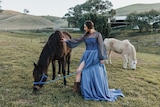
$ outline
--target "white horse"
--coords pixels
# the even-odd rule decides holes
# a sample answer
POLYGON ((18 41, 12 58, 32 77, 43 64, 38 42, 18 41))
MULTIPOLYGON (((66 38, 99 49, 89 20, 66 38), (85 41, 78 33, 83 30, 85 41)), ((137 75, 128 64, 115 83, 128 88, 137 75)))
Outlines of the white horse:
POLYGON ((126 69, 127 67, 128 61, 130 65, 131 70, 132 69, 135 70, 136 68, 137 61, 136 56, 136 51, 134 45, 133 45, 128 41, 130 40, 125 40, 121 41, 114 38, 105 38, 104 41, 105 46, 107 51, 108 51, 108 58, 109 62, 107 60, 107 64, 108 63, 112 64, 111 57, 111 51, 113 51, 119 54, 122 54, 123 59, 124 63, 123 64, 123 68, 126 69))

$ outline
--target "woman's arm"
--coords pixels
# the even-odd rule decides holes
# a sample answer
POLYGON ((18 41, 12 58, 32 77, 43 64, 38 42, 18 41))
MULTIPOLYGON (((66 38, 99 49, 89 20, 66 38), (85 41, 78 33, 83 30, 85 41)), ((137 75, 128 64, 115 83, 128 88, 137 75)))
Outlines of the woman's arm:
POLYGON ((100 60, 104 60, 107 59, 107 52, 105 47, 104 44, 101 33, 98 33, 98 50, 99 58, 100 60))
POLYGON ((62 41, 66 42, 67 45, 71 48, 77 47, 78 45, 84 41, 84 36, 79 37, 81 38, 69 39, 71 40, 65 40, 64 37, 62 41))

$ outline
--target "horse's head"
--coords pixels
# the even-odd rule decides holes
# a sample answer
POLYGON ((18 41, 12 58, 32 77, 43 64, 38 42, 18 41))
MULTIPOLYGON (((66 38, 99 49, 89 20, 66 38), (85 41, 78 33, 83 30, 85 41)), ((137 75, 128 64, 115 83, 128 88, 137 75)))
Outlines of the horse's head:
POLYGON ((33 92, 37 92, 40 88, 42 88, 44 83, 47 79, 47 74, 43 72, 43 70, 41 66, 34 63, 33 76, 34 81, 33 92))
POLYGON ((137 60, 135 59, 136 60, 131 60, 131 64, 130 62, 131 66, 130 64, 132 70, 136 70, 137 60))

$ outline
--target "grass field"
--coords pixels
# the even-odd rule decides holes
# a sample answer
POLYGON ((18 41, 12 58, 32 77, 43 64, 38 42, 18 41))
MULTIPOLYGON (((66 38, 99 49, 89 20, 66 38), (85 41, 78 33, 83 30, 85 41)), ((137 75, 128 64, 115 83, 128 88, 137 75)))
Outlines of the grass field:
MULTIPOLYGON (((62 86, 63 80, 59 80, 53 83, 47 84, 43 87, 38 95, 32 94, 33 78, 32 79, 33 62, 37 62, 41 51, 45 43, 40 43, 40 39, 47 39, 48 36, 37 35, 28 33, 18 33, 0 32, 0 107, 153 107, 159 107, 160 105, 160 73, 160 55, 150 54, 137 52, 137 56, 138 62, 136 70, 130 70, 129 68, 125 70, 122 67, 122 60, 120 55, 116 54, 113 55, 113 65, 106 65, 109 82, 109 88, 120 88, 126 97, 123 98, 119 97, 117 101, 113 102, 101 101, 87 101, 83 99, 83 97, 72 93, 72 88, 75 77, 73 76, 67 78, 67 87, 62 86)), ((75 71, 81 57, 81 56, 85 49, 84 43, 76 48, 74 48, 72 52, 71 63, 71 72, 75 71)), ((48 80, 51 80, 51 67, 49 67, 49 75, 48 80)), ((74 36, 79 36, 79 34, 71 34, 74 36)))

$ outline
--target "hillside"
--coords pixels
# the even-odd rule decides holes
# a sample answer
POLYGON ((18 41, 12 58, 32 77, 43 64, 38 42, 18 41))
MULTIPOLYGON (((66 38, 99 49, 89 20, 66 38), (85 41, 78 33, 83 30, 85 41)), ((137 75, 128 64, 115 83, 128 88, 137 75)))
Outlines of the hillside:
MULTIPOLYGON (((67 27, 67 21, 65 21, 59 17, 49 16, 37 16, 26 14, 28 15, 26 15, 22 13, 10 10, 3 10, 1 11, 0 12, 0 30, 29 30, 50 28, 54 28, 56 29, 60 27, 67 27)), ((131 5, 116 9, 116 16, 121 15, 126 15, 133 12, 138 12, 136 13, 148 11, 154 9, 158 11, 160 11, 160 3, 155 3, 157 4, 135 4, 131 5)))
POLYGON ((47 16, 41 16, 53 22, 56 28, 57 27, 67 27, 68 26, 68 22, 64 20, 59 17, 47 16))
MULTIPOLYGON (((49 28, 53 28, 56 26, 54 25, 59 26, 63 26, 61 25, 57 22, 58 23, 54 23, 58 20, 62 20, 62 19, 57 17, 55 21, 54 22, 54 17, 52 16, 50 16, 50 19, 43 16, 39 16, 29 15, 30 14, 25 15, 25 14, 13 11, 7 10, 5 10, 0 13, 0 30, 24 30, 39 29, 49 28)), ((62 21, 61 22, 62 24, 62 21)))
POLYGON ((160 3, 157 3, 153 4, 136 4, 130 5, 120 8, 116 9, 116 13, 117 17, 119 15, 125 15, 135 12, 139 13, 152 10, 153 9, 159 11, 160 11, 160 3))

